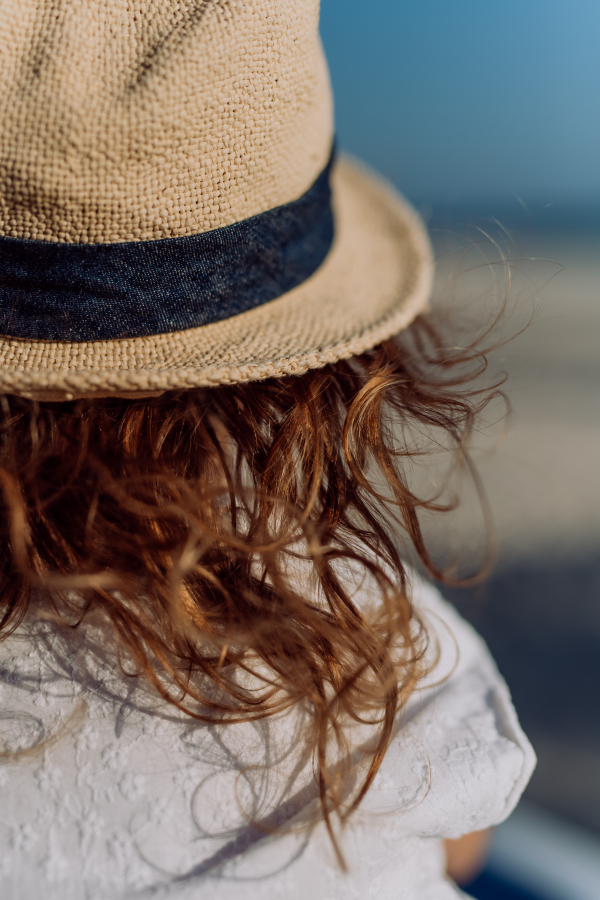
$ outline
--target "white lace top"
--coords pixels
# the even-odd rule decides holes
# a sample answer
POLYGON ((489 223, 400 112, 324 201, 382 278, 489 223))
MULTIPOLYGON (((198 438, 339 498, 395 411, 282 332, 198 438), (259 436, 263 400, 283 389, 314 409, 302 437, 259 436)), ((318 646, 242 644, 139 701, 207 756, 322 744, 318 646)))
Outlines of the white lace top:
POLYGON ((47 625, 24 626, 0 647, 0 896, 5 900, 106 900, 141 898, 212 900, 441 900, 457 896, 457 889, 443 877, 442 837, 455 837, 500 822, 512 811, 535 766, 533 752, 520 728, 506 688, 480 638, 429 586, 415 585, 415 598, 443 650, 437 670, 411 699, 398 722, 395 738, 369 793, 340 839, 349 872, 338 867, 323 825, 300 827, 317 804, 314 780, 289 754, 300 719, 215 728, 198 724, 157 701, 100 655, 86 653, 85 664, 63 635, 47 625))

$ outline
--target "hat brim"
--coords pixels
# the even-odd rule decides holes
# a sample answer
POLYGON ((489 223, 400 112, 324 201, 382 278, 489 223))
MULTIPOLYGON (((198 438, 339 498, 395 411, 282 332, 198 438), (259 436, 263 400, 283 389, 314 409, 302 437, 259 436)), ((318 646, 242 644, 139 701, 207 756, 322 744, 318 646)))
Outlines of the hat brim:
POLYGON ((391 186, 355 162, 341 156, 331 175, 336 234, 333 246, 321 267, 301 285, 267 304, 216 323, 155 336, 83 343, 24 340, 0 336, 0 391, 43 400, 67 400, 80 397, 149 396, 172 390, 252 381, 301 373, 364 352, 403 329, 428 306, 433 270, 431 248, 420 218, 391 186))

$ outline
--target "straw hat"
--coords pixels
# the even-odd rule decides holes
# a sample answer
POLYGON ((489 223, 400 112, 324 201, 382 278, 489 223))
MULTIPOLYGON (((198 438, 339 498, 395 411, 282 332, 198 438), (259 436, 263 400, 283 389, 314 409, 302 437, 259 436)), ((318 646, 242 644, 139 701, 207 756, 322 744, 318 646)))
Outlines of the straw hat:
POLYGON ((261 379, 302 372, 362 352, 402 329, 427 305, 431 274, 430 246, 418 217, 391 187, 355 163, 334 154, 332 103, 327 68, 318 34, 319 0, 3 0, 0 34, 0 391, 49 400, 88 396, 156 394, 166 390, 261 379))

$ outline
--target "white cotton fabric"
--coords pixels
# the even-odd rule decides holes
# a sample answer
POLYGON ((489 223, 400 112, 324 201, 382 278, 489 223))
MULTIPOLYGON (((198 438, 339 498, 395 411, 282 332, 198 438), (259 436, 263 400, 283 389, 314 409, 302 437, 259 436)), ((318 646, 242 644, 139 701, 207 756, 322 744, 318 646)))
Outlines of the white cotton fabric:
POLYGON ((49 626, 25 626, 0 645, 0 894, 3 900, 116 900, 123 898, 220 900, 446 900, 461 893, 444 876, 442 840, 501 822, 514 808, 534 768, 534 753, 520 728, 505 685, 481 639, 431 587, 416 582, 413 596, 441 650, 440 663, 400 716, 395 736, 371 790, 340 839, 349 872, 338 867, 323 825, 300 828, 318 803, 310 770, 288 748, 298 745, 303 725, 300 715, 260 724, 212 728, 197 724, 151 698, 136 682, 115 672, 115 664, 90 651, 84 662, 64 637, 49 626))

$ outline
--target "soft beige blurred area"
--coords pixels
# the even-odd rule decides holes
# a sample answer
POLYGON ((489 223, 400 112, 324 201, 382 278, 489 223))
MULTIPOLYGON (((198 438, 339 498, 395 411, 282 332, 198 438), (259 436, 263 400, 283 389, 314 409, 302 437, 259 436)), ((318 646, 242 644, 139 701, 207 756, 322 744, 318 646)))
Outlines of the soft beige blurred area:
MULTIPOLYGON (((500 560, 510 563, 527 559, 588 557, 600 548, 600 234, 564 235, 556 233, 509 239, 495 228, 499 249, 474 229, 466 241, 445 233, 434 235, 437 263, 435 304, 452 302, 475 317, 483 305, 491 317, 508 290, 508 304, 499 331, 504 336, 524 331, 491 356, 491 371, 505 370, 509 376, 505 386, 513 410, 503 429, 493 420, 502 414, 498 405, 489 410, 487 430, 474 438, 475 456, 495 524, 500 560)), ((452 525, 425 522, 437 548, 450 553, 482 545, 482 520, 474 497, 468 493, 461 511, 452 514, 452 525)))
MULTIPOLYGON (((526 792, 528 798, 600 834, 600 424, 600 230, 585 229, 505 236, 497 227, 487 232, 500 242, 495 246, 473 227, 465 237, 440 233, 435 237, 438 268, 435 296, 438 307, 493 319, 509 287, 505 314, 497 329, 501 336, 521 333, 490 357, 490 375, 505 370, 512 414, 503 425, 498 403, 488 410, 486 427, 474 437, 474 455, 488 499, 498 541, 496 566, 486 583, 472 590, 446 592, 483 635, 509 685, 520 719, 538 754, 538 767, 526 792)), ((426 531, 442 561, 457 560, 458 575, 471 574, 481 561, 485 542, 480 511, 469 483, 456 478, 449 484, 465 497, 462 508, 446 517, 423 517, 426 531)), ((415 474, 430 488, 442 481, 442 468, 423 468, 415 474)))

